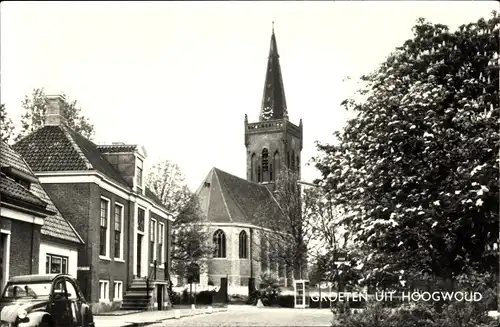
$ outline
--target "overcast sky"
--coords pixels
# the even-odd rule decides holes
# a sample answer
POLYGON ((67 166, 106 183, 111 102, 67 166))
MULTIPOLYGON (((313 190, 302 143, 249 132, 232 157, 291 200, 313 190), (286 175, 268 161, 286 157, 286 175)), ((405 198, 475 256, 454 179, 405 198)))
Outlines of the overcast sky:
MULTIPOLYGON (((96 127, 95 143, 116 141, 145 145, 151 163, 165 157, 179 164, 187 178, 188 185, 195 190, 214 166, 245 179, 244 114, 248 114, 250 122, 257 121, 261 103, 271 32, 271 22, 275 20, 275 28, 290 119, 296 124, 303 118, 304 134, 303 164, 316 154, 314 141, 332 141, 332 131, 342 128, 348 116, 339 103, 355 91, 355 81, 361 75, 376 69, 389 53, 412 37, 411 28, 419 16, 432 22, 446 24, 453 29, 462 24, 472 22, 498 8, 497 2, 478 1, 380 2, 373 1, 301 2, 63 2, 52 3, 1 2, 1 102, 6 104, 8 115, 18 123, 21 113, 21 100, 35 88, 43 87, 50 93, 63 90, 71 100, 76 100, 96 127), (342 82, 346 76, 352 76, 353 82, 342 82)), ((318 175, 313 167, 303 167, 303 180, 311 181, 318 175)))

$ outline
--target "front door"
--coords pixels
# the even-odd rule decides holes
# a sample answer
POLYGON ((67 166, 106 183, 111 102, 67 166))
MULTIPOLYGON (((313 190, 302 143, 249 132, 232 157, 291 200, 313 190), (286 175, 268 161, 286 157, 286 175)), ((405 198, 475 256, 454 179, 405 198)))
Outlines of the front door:
POLYGON ((71 326, 77 326, 79 327, 83 325, 81 312, 82 310, 82 300, 76 286, 71 279, 65 279, 65 284, 67 293, 67 297, 69 302, 70 311, 68 320, 71 320, 71 326))
POLYGON ((157 287, 157 298, 158 310, 163 310, 163 304, 164 300, 163 299, 163 295, 164 285, 158 284, 157 287))
POLYGON ((137 273, 137 277, 141 277, 141 264, 142 258, 141 260, 142 246, 142 241, 143 235, 141 234, 137 234, 137 273))

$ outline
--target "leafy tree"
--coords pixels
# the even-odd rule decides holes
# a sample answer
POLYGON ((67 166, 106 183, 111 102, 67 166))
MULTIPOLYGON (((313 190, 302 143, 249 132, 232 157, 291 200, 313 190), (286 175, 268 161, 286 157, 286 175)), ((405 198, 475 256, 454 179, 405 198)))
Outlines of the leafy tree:
MULTIPOLYGON (((21 117, 21 132, 16 136, 15 141, 17 141, 44 125, 45 116, 47 109, 47 98, 43 88, 33 89, 32 97, 26 96, 22 103, 22 106, 25 112, 21 117)), ((77 101, 70 102, 65 99, 62 111, 62 115, 66 120, 68 126, 77 132, 90 139, 94 136, 94 127, 86 117, 81 114, 81 108, 77 106, 77 101)), ((63 94, 65 98, 67 97, 63 94)))
POLYGON ((7 116, 6 110, 4 104, 0 104, 0 133, 1 141, 7 143, 9 143, 13 135, 14 128, 13 121, 9 118, 7 116))
POLYGON ((349 213, 342 222, 354 233, 356 241, 366 245, 366 262, 381 271, 391 272, 410 270, 417 274, 425 273, 443 278, 450 278, 471 270, 479 272, 494 271, 498 273, 498 254, 496 249, 499 229, 498 210, 499 202, 498 177, 499 129, 499 66, 498 59, 500 18, 495 11, 490 18, 460 26, 456 32, 450 32, 447 26, 419 20, 414 28, 414 37, 395 50, 376 71, 362 78, 366 85, 359 92, 363 100, 348 99, 342 103, 345 108, 356 112, 357 116, 348 122, 342 133, 336 133, 338 144, 317 144, 321 154, 316 160, 316 165, 323 175, 319 183, 335 204, 347 208, 349 213))
POLYGON ((172 264, 172 271, 177 275, 183 277, 186 275, 189 266, 195 263, 198 264, 204 259, 212 253, 213 248, 209 241, 208 236, 206 221, 201 209, 197 196, 190 191, 186 185, 184 177, 178 165, 168 160, 165 160, 153 166, 149 173, 146 183, 148 187, 162 202, 165 206, 176 218, 172 226, 172 250, 171 254, 172 264))

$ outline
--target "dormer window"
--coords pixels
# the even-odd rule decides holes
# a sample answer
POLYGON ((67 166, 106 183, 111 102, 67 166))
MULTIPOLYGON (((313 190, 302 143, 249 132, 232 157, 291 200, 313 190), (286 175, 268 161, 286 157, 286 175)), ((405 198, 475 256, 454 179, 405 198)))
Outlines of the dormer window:
POLYGON ((142 190, 143 184, 143 162, 141 159, 137 158, 137 163, 136 182, 136 186, 142 190))
POLYGON ((22 186, 28 190, 29 190, 32 183, 37 183, 37 179, 33 176, 26 173, 14 167, 11 167, 7 166, 5 167, 1 167, 1 172, 4 174, 9 178, 22 186))

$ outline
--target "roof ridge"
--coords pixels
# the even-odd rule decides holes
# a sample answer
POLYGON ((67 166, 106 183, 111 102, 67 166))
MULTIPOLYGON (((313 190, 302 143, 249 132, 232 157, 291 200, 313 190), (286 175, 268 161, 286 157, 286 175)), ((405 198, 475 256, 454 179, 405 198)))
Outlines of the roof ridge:
MULTIPOLYGON (((227 193, 229 193, 229 195, 238 208, 245 217, 247 221, 253 225, 254 224, 253 220, 248 217, 248 213, 243 209, 238 201, 237 202, 229 187, 224 183, 224 188, 227 193)), ((228 173, 221 170, 220 171, 222 172, 235 177, 238 178, 238 177, 228 173)), ((219 179, 219 186, 220 184, 220 180, 218 176, 217 177, 218 181, 219 179)), ((246 182, 248 182, 249 181, 239 178, 242 180, 246 182)), ((222 187, 221 190, 222 192, 222 187)))
POLYGON ((227 201, 226 201, 225 197, 218 174, 215 174, 217 182, 219 183, 219 187, 221 191, 221 195, 224 203, 225 208, 228 214, 229 218, 232 224, 234 222, 233 217, 232 219, 231 213, 227 205, 227 201))
POLYGON ((212 168, 218 170, 221 172, 232 176, 240 180, 245 182, 250 183, 257 186, 267 188, 262 184, 256 182, 250 181, 246 179, 240 177, 232 174, 228 172, 223 170, 216 167, 212 168))
MULTIPOLYGON (((60 125, 60 127, 72 146, 78 154, 79 156, 83 161, 86 167, 90 170, 94 169, 94 168, 81 149, 75 141, 69 130, 68 129, 70 128, 64 125, 60 125)), ((78 133, 72 130, 70 130, 73 132, 78 133)), ((90 141, 89 139, 90 143, 94 143, 90 141)))

